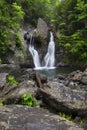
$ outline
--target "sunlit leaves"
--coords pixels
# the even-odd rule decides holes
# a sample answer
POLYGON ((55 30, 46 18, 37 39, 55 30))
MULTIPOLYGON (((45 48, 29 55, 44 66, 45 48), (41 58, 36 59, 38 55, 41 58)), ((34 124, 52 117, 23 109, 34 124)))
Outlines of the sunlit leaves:
POLYGON ((84 2, 84 0, 77 0, 77 4, 75 8, 75 9, 78 13, 77 17, 78 21, 82 20, 86 18, 87 18, 87 3, 84 2))

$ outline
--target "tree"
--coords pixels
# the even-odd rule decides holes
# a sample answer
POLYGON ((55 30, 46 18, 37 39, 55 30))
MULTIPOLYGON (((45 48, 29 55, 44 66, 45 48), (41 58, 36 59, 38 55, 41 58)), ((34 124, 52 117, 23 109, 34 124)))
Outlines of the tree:
POLYGON ((17 3, 11 3, 11 4, 6 1, 8 0, 1 0, 0 3, 0 57, 1 59, 3 55, 8 51, 10 46, 12 45, 10 44, 14 44, 13 39, 15 39, 16 34, 20 26, 20 22, 22 18, 23 20, 24 12, 22 10, 21 6, 17 5, 17 3))
POLYGON ((60 3, 61 9, 60 7, 60 12, 59 16, 62 18, 61 21, 60 23, 59 21, 60 36, 59 38, 62 46, 64 49, 65 54, 67 59, 69 60, 67 61, 82 62, 87 62, 87 36, 86 38, 87 34, 87 21, 86 23, 87 19, 87 2, 86 2, 83 0, 74 0, 76 1, 70 0, 65 0, 64 2, 63 0, 62 6, 60 3), (64 5, 64 9, 63 7, 64 5))

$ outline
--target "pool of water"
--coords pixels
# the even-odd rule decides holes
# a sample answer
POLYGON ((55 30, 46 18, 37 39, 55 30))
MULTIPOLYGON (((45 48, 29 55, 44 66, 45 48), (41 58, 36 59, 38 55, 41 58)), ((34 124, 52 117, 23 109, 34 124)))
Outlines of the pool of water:
POLYGON ((57 76, 59 74, 68 74, 72 72, 72 71, 79 70, 78 68, 70 67, 57 67, 59 68, 46 69, 42 69, 38 70, 40 69, 36 70, 36 71, 42 74, 45 74, 46 76, 53 77, 57 76))

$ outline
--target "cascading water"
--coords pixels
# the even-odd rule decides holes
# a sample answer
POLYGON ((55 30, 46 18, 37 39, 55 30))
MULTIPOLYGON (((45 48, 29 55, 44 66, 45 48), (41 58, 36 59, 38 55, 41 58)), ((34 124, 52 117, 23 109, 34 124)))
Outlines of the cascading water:
POLYGON ((50 32, 50 41, 48 46, 48 50, 46 55, 44 59, 45 63, 45 67, 54 67, 55 63, 55 54, 54 56, 55 51, 55 47, 54 38, 52 32, 50 32))
POLYGON ((29 50, 32 56, 35 67, 36 68, 41 67, 40 62, 39 56, 37 51, 35 50, 34 46, 33 42, 34 44, 34 38, 33 40, 32 36, 31 34, 30 41, 29 50))
POLYGON ((35 67, 35 69, 45 69, 56 68, 54 67, 55 63, 55 46, 53 34, 54 33, 50 32, 50 41, 48 46, 48 50, 46 55, 44 59, 45 65, 43 66, 41 66, 40 61, 39 55, 35 48, 34 47, 34 38, 33 40, 32 36, 31 34, 30 41, 29 50, 32 56, 35 67))

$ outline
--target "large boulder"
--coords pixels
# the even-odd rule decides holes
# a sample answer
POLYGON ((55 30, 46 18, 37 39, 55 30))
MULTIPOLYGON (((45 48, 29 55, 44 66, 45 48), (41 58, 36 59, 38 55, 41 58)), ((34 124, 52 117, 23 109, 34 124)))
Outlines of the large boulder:
POLYGON ((8 130, 82 130, 84 129, 74 123, 70 121, 65 120, 65 119, 60 117, 57 115, 51 114, 45 110, 43 110, 39 108, 33 108, 25 106, 15 105, 17 106, 13 105, 8 105, 10 106, 4 106, 0 107, 0 130, 5 130, 3 129, 8 130))
POLYGON ((0 65, 0 71, 1 69, 0 78, 0 100, 1 100, 6 104, 17 103, 18 101, 19 100, 20 100, 22 95, 26 93, 29 93, 35 95, 37 88, 37 86, 35 86, 35 81, 33 80, 35 77, 35 73, 34 71, 30 69, 25 69, 27 70, 23 69, 23 70, 19 67, 11 64, 7 65, 8 64, 2 64, 4 65, 0 65), (14 76, 14 79, 12 79, 12 81, 13 83, 9 82, 7 82, 7 76, 14 76), (18 85, 14 84, 14 83, 14 81, 18 82, 18 85))
POLYGON ((45 39, 47 38, 48 34, 48 28, 47 24, 43 19, 39 18, 38 21, 37 27, 37 31, 41 36, 42 37, 45 39))
POLYGON ((39 89, 37 95, 39 95, 42 99, 44 103, 45 103, 52 108, 58 111, 64 112, 66 113, 70 113, 68 114, 73 113, 71 114, 81 116, 83 117, 87 115, 87 92, 85 91, 74 89, 70 89, 72 88, 67 87, 63 84, 56 81, 49 81, 47 85, 47 86, 44 87, 44 89, 39 89))
POLYGON ((10 85, 12 84, 8 85, 6 85, 3 87, 4 88, 0 90, 0 99, 3 103, 4 101, 4 104, 13 104, 14 102, 14 104, 18 103, 21 99, 22 96, 27 93, 34 95, 36 95, 37 87, 35 87, 35 82, 33 81, 28 80, 21 82, 18 86, 16 85, 10 85))
MULTIPOLYGON (((32 30, 26 30, 28 31, 24 33, 24 40, 30 41, 31 36, 35 38, 39 38, 42 37, 40 38, 47 39, 48 35, 48 31, 49 29, 47 24, 43 19, 39 18, 37 24, 37 28, 32 30), (41 37, 39 37, 39 36, 40 36, 41 37)), ((36 40, 37 39, 35 39, 35 40, 36 40)), ((39 40, 40 40, 41 39, 39 39, 39 40)))

